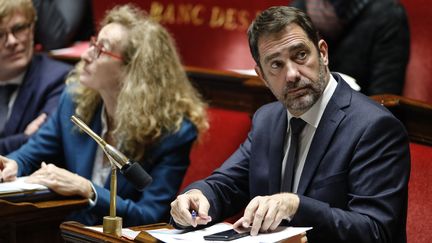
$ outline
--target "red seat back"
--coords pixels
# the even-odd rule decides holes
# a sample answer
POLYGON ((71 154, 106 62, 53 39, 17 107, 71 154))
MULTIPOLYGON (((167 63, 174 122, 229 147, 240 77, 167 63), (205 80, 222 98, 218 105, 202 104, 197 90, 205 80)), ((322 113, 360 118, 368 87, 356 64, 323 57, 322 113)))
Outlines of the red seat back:
POLYGON ((403 95, 407 97, 427 102, 432 104, 432 84, 431 80, 432 76, 432 49, 430 45, 430 41, 432 38, 432 31, 429 30, 432 25, 431 11, 432 3, 430 0, 402 0, 402 3, 406 9, 409 23, 411 43, 410 46, 410 58, 407 70, 406 80, 403 95))
POLYGON ((192 149, 190 157, 191 159, 191 163, 185 176, 180 190, 183 190, 186 186, 195 181, 206 177, 212 173, 212 171, 219 167, 238 147, 244 141, 251 126, 251 121, 249 113, 245 112, 214 108, 209 108, 208 111, 210 126, 209 130, 203 137, 200 143, 196 144, 192 149))
POLYGON ((432 232, 430 224, 432 221, 432 147, 414 143, 410 143, 411 161, 411 172, 409 186, 408 215, 407 218, 407 231, 408 243, 427 243, 432 242, 432 232))

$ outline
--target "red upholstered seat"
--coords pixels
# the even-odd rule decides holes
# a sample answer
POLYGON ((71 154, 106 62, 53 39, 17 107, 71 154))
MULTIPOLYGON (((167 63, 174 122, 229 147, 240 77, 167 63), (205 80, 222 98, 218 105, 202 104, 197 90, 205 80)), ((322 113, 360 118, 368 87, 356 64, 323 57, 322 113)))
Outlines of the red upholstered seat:
POLYGON ((432 76, 432 49, 430 45, 430 41, 432 37, 432 33, 429 28, 432 24, 431 11, 432 3, 428 0, 402 0, 402 3, 407 11, 410 30, 411 46, 410 60, 407 69, 406 81, 403 94, 403 96, 423 101, 428 103, 432 103, 432 84, 431 80, 432 76))
POLYGON ((427 243, 432 242, 432 228, 430 224, 432 221, 432 146, 428 146, 415 143, 410 143, 411 161, 411 172, 409 186, 409 193, 408 210, 407 225, 408 243, 427 243))
POLYGON ((224 109, 213 108, 209 108, 208 112, 210 125, 210 128, 202 139, 201 143, 196 144, 192 149, 191 154, 191 163, 185 176, 180 190, 183 190, 186 186, 195 181, 206 177, 211 174, 213 170, 219 167, 239 146, 246 138, 251 125, 251 121, 249 113, 224 109))

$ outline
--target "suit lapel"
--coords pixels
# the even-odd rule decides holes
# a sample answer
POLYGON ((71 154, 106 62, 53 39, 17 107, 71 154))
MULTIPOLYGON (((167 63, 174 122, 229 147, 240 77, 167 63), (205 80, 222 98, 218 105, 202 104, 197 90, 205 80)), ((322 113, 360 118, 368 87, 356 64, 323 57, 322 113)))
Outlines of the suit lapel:
POLYGON ((338 85, 325 110, 313 138, 305 163, 303 171, 301 176, 297 193, 303 195, 306 191, 324 155, 327 150, 340 123, 345 118, 345 113, 342 109, 350 104, 352 90, 348 86, 339 76, 334 76, 338 82, 338 85))
POLYGON ((9 131, 10 134, 14 134, 18 131, 21 124, 25 115, 26 108, 28 107, 28 103, 32 100, 34 95, 32 91, 32 85, 38 82, 33 80, 41 78, 36 74, 37 64, 35 63, 37 59, 33 58, 30 66, 23 80, 23 83, 20 85, 19 90, 10 114, 11 114, 5 126, 5 131, 9 131))
POLYGON ((287 128, 287 114, 286 109, 281 109, 281 112, 278 113, 274 122, 271 127, 275 129, 267 134, 268 135, 270 134, 275 135, 270 138, 269 164, 268 162, 269 170, 269 190, 270 194, 272 194, 280 192, 281 176, 282 162, 284 154, 283 146, 284 146, 285 139, 287 128))

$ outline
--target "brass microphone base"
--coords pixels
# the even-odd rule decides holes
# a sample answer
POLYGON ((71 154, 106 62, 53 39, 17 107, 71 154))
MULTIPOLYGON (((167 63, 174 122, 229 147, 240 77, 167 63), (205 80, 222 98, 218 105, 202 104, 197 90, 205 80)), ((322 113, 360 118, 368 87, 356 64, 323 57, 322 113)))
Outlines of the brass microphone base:
POLYGON ((104 216, 103 221, 103 232, 109 234, 114 235, 118 237, 121 237, 122 227, 122 218, 120 217, 104 216))

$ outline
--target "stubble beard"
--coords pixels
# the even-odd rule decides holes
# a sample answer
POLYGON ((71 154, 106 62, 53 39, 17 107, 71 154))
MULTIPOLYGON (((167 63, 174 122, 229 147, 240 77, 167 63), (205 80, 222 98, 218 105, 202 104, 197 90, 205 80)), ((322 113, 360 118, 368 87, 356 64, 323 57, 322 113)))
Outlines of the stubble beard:
POLYGON ((281 98, 282 102, 292 114, 303 114, 312 107, 321 96, 324 90, 326 85, 325 74, 325 67, 321 57, 319 60, 319 71, 318 80, 315 82, 311 80, 307 79, 302 79, 297 82, 292 84, 291 87, 286 86, 281 98), (288 90, 295 88, 304 88, 303 93, 299 96, 293 97, 288 94, 288 90))

